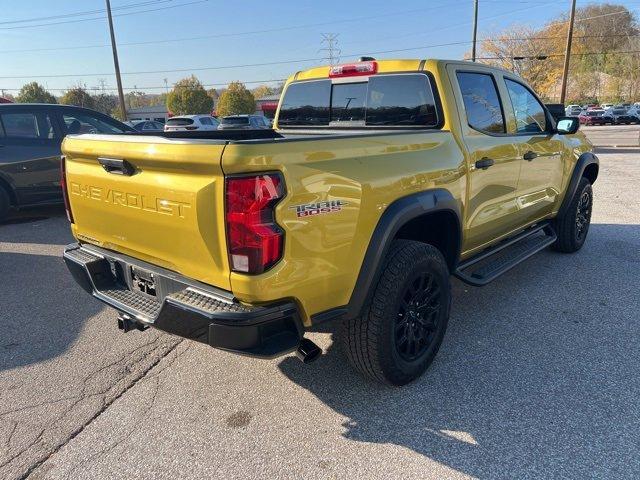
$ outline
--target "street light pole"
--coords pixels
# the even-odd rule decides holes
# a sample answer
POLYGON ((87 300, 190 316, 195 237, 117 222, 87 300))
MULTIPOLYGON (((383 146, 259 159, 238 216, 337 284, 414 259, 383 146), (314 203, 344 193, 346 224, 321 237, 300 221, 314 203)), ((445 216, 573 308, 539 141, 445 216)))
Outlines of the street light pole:
POLYGON ((476 60, 476 51, 477 33, 478 11, 478 0, 474 0, 474 19, 473 24, 472 47, 472 61, 475 62, 476 60))
POLYGON ((576 4, 576 0, 572 0, 572 5, 569 22, 565 55, 561 88, 560 103, 563 104, 565 103, 567 85, 569 68, 570 62, 570 57, 574 24, 576 4))
POLYGON ((115 36, 114 32, 110 1, 111 0, 106 0, 106 4, 110 34, 114 63, 119 99, 121 113, 123 121, 127 119, 126 107, 122 84, 118 59, 115 36))

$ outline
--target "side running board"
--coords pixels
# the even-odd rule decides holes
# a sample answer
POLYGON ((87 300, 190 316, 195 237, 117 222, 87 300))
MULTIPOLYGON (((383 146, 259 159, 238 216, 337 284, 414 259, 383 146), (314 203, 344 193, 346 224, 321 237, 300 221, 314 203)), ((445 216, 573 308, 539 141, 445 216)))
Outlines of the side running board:
POLYGON ((454 273, 456 277, 468 284, 475 286, 484 286, 525 260, 554 243, 558 237, 550 223, 546 222, 530 228, 490 248, 471 258, 461 262, 454 273))

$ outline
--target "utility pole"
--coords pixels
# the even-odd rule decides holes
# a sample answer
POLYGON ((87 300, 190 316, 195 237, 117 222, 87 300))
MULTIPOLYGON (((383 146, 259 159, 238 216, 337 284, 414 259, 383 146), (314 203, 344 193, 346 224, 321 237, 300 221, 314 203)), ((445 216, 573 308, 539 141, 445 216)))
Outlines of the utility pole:
POLYGON ((473 24, 472 47, 472 61, 475 62, 476 60, 476 52, 477 34, 478 12, 478 0, 474 0, 474 19, 473 24))
POLYGON ((126 107, 121 78, 119 65, 113 23, 110 2, 110 0, 106 0, 107 11, 110 33, 115 71, 117 84, 122 120, 126 120, 127 116, 126 107))
POLYGON ((572 0, 572 5, 569 22, 565 55, 561 88, 560 103, 563 104, 565 103, 566 93, 567 84, 570 61, 570 57, 574 24, 576 4, 576 0, 572 0))
POLYGON ((320 49, 319 52, 327 52, 326 58, 331 66, 332 66, 339 62, 340 49, 337 46, 337 40, 338 34, 328 33, 324 34, 321 34, 323 38, 322 40, 322 44, 326 44, 326 47, 320 49))

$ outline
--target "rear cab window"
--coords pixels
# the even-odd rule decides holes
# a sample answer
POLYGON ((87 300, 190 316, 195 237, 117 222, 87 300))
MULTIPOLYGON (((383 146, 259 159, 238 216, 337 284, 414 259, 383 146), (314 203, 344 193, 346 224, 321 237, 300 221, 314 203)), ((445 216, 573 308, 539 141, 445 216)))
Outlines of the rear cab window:
POLYGON ((437 128, 441 122, 434 91, 429 76, 424 73, 402 73, 400 74, 380 74, 367 77, 357 77, 350 81, 312 80, 291 83, 284 93, 278 119, 279 127, 408 127, 437 128))

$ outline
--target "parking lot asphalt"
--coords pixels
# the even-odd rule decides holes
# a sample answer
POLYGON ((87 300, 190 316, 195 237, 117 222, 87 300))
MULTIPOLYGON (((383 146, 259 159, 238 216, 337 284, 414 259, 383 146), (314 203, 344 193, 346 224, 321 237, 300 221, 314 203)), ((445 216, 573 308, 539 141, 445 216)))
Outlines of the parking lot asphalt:
POLYGON ((601 174, 595 186, 595 205, 589 237, 582 251, 569 256, 546 250, 484 288, 474 288, 455 281, 452 314, 445 340, 431 369, 418 381, 403 388, 386 388, 367 382, 350 369, 329 332, 310 335, 326 352, 315 364, 304 365, 292 356, 266 361, 240 357, 152 331, 122 334, 116 329, 114 312, 104 308, 73 283, 60 258, 63 245, 72 240, 60 209, 20 217, 0 227, 0 478, 74 479, 153 478, 639 478, 640 474, 640 377, 640 279, 640 202, 636 188, 640 183, 640 149, 601 149, 601 174))
POLYGON ((640 127, 637 125, 620 125, 616 126, 608 125, 602 126, 581 126, 581 130, 587 135, 594 145, 612 147, 640 147, 640 127))

